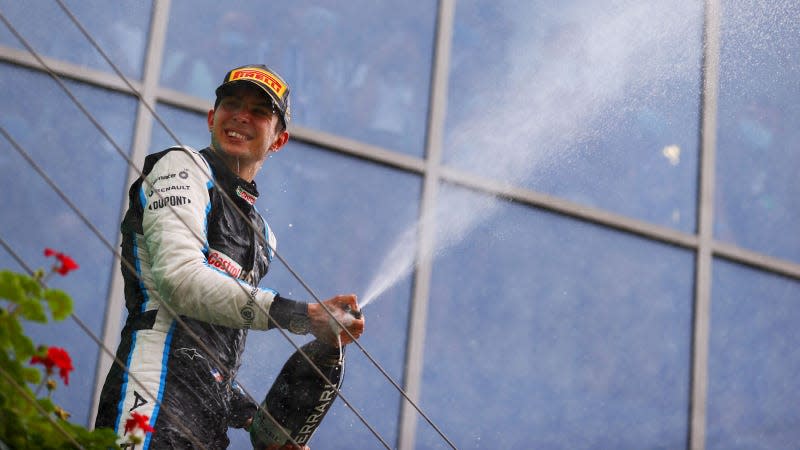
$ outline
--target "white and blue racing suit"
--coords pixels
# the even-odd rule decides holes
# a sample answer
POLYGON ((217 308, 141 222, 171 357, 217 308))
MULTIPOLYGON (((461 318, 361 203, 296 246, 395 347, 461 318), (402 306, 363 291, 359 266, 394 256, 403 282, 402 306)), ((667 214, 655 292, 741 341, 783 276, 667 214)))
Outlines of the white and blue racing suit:
POLYGON ((127 372, 114 363, 102 389, 96 427, 112 427, 124 441, 125 423, 134 412, 148 416, 154 429, 137 448, 194 448, 197 442, 210 449, 228 447, 227 426, 240 427, 256 412, 257 404, 246 396, 233 380, 240 365, 247 329, 267 330, 277 325, 268 319, 267 310, 279 327, 304 304, 280 298, 275 291, 256 287, 268 269, 277 240, 253 205, 258 195, 255 183, 243 180, 230 171, 210 147, 198 152, 189 148, 175 147, 147 156, 142 175, 129 189, 129 207, 122 224, 122 269, 128 315, 116 356, 127 365, 127 372), (220 193, 224 190, 232 202, 220 193))

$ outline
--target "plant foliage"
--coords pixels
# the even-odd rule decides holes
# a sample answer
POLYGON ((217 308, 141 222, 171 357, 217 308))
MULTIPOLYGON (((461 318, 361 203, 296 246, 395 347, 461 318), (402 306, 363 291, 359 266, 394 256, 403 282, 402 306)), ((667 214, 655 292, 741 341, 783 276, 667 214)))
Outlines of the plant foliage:
MULTIPOLYGON (((0 434, 0 448, 5 444, 9 449, 59 449, 74 448, 97 449, 119 448, 116 434, 111 429, 98 429, 90 431, 86 428, 72 423, 68 420, 69 414, 51 401, 51 396, 58 383, 50 377, 58 374, 66 384, 72 366, 69 357, 63 349, 35 344, 24 332, 23 321, 48 323, 48 314, 53 321, 60 321, 70 316, 73 308, 72 299, 63 291, 47 288, 44 283, 45 273, 41 270, 30 276, 2 269, 0 273, 0 348, 0 434), (46 370, 43 378, 41 369, 32 364, 42 364, 46 370), (47 392, 38 395, 44 386, 47 392)), ((62 256, 58 259, 63 264, 52 272, 64 275, 78 266, 71 267, 62 256)))

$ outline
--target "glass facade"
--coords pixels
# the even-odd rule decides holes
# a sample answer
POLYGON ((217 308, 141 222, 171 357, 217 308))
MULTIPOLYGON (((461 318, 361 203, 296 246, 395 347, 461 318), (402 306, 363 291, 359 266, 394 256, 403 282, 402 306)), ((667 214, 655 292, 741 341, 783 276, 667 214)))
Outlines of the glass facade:
MULTIPOLYGON (((366 304, 367 329, 359 346, 350 345, 342 395, 391 448, 451 448, 447 441, 413 408, 380 372, 385 371, 457 448, 792 448, 800 438, 797 413, 800 352, 795 349, 800 277, 800 148, 799 6, 794 1, 686 0, 660 5, 624 0, 426 2, 315 1, 258 3, 173 0, 169 2, 65 2, 0 0, 0 79, 0 126, 23 150, 0 138, 0 184, 6 200, 0 220, 0 235, 29 267, 46 267, 45 246, 69 253, 81 267, 76 273, 48 280, 75 298, 75 317, 114 350, 122 313, 119 269, 113 265, 128 185, 146 155, 180 142, 200 149, 209 144, 206 115, 225 71, 247 63, 265 63, 283 75, 292 89, 292 140, 266 162, 258 177, 259 208, 278 237, 278 252, 319 298, 354 291, 366 304), (130 91, 69 16, 73 15, 140 92, 130 91), (18 40, 12 28, 56 71, 67 93, 18 40), (25 154, 53 180, 56 192, 25 158, 25 154), (84 107, 114 141, 110 142, 80 109, 84 107), (144 97, 170 132, 142 107, 144 97)), ((91 424, 96 387, 105 375, 100 346, 71 319, 59 324, 27 328, 36 342, 63 346, 71 353, 76 371, 53 398, 80 424, 91 424)), ((260 401, 294 347, 276 330, 250 333, 239 383, 260 401)), ((339 399, 311 441, 312 448, 383 448, 381 443, 349 406, 339 399)), ((291 298, 312 300, 312 293, 279 261, 262 283, 291 298)), ((0 269, 24 270, 11 254, 0 249, 0 269)), ((249 448, 247 433, 230 430, 231 448, 249 448)))
MULTIPOLYGON (((50 284, 69 293, 74 299, 74 313, 101 339, 108 285, 112 275, 110 271, 118 237, 119 216, 124 194, 118 187, 128 172, 127 162, 47 74, 0 62, 2 92, 4 96, 0 125, 23 150, 22 155, 4 138, 0 166, 0 188, 7 194, 0 226, 2 237, 31 269, 48 268, 53 261, 45 259, 43 252, 46 247, 67 253, 80 265, 80 269, 66 277, 52 277, 50 284), (27 160, 26 155, 60 190, 56 192, 27 160), (66 197, 79 211, 74 211, 60 195, 66 197), (109 192, 109 186, 118 186, 109 192)), ((100 349, 94 340, 71 320, 52 325, 31 327, 31 331, 38 342, 64 346, 72 352, 75 370, 68 388, 56 390, 54 400, 63 402, 78 422, 88 422, 90 404, 85 400, 94 387, 96 363, 100 349)), ((67 82, 66 86, 125 152, 131 145, 136 104, 133 97, 74 82, 67 82)), ((3 251, 1 267, 24 270, 10 255, 3 251)))
POLYGON ((435 16, 435 2, 420 2, 412 8, 401 2, 352 1, 348 2, 286 1, 271 2, 268 7, 257 3, 240 1, 222 3, 181 0, 172 2, 160 79, 161 85, 207 99, 230 68, 262 61, 284 76, 291 88, 295 123, 417 156, 423 153, 435 16), (191 27, 184 24, 185 17, 192 17, 191 27), (277 12, 285 17, 274 21, 277 12))
POLYGON ((721 260, 715 266, 713 277, 715 286, 712 303, 712 327, 709 364, 709 407, 706 447, 712 449, 748 448, 767 449, 786 449, 795 447, 800 435, 798 425, 800 421, 794 407, 800 399, 796 381, 800 370, 800 357, 795 347, 800 334, 795 321, 800 315, 800 282, 721 260))
MULTIPOLYGON (((58 3, 48 0, 36 0, 21 2, 4 0, 1 4, 3 14, 27 43, 40 55, 58 59, 87 68, 111 72, 112 68, 103 57, 104 52, 125 76, 134 79, 142 79, 145 53, 151 17, 152 7, 150 3, 134 0, 123 0, 111 3, 100 0, 64 1, 66 11, 58 3), (102 50, 102 54, 80 30, 85 30, 102 50), (77 19, 78 24, 72 21, 70 15, 77 19)), ((28 49, 5 25, 0 30, 0 44, 22 50, 28 49)))
POLYGON ((800 119, 800 106, 797 101, 800 90, 800 36, 797 19, 800 15, 800 3, 788 1, 777 2, 769 8, 764 8, 756 2, 733 1, 723 4, 720 90, 719 143, 717 153, 718 177, 715 220, 715 233, 718 239, 781 258, 800 263, 800 242, 797 237, 800 226, 800 181, 796 175, 800 162, 800 131, 796 125, 800 119))
MULTIPOLYGON (((481 195, 455 188, 442 190, 441 197, 446 206, 486 217, 434 262, 426 344, 422 402, 445 430, 458 437, 459 448, 685 448, 689 392, 689 353, 691 342, 692 255, 688 251, 645 241, 609 230, 495 199, 475 198, 481 195)), ((420 437, 419 448, 442 448, 439 436, 426 430, 420 437)), ((454 226, 443 222, 437 234, 446 240, 454 226)))
POLYGON ((662 225, 690 232, 696 227, 695 208, 697 170, 702 19, 702 5, 694 0, 655 4, 651 2, 574 0, 562 2, 504 0, 457 3, 448 95, 445 153, 448 165, 662 225))

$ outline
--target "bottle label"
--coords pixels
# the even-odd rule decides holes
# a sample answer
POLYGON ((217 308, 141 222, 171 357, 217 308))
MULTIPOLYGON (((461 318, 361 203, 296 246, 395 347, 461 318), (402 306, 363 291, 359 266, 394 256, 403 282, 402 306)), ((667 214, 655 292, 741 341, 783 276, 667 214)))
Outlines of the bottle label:
POLYGON ((332 385, 328 384, 322 392, 314 409, 306 418, 305 422, 295 437, 295 441, 299 444, 305 444, 311 437, 328 410, 332 402, 336 396, 336 388, 332 385))

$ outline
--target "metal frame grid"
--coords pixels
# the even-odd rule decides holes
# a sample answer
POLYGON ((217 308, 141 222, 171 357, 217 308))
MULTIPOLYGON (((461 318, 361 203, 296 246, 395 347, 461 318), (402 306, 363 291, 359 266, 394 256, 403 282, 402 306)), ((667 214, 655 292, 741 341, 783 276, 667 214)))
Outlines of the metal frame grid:
MULTIPOLYGON (((480 191, 532 207, 693 251, 696 259, 691 364, 691 382, 688 443, 692 450, 704 450, 705 440, 712 266, 715 258, 720 258, 800 281, 800 264, 776 258, 713 239, 713 209, 720 54, 720 0, 705 0, 701 100, 699 191, 697 201, 698 227, 696 233, 686 233, 579 204, 450 168, 441 165, 442 139, 446 112, 449 66, 456 0, 440 0, 438 6, 426 139, 426 157, 418 158, 350 139, 296 125, 292 126, 292 139, 314 145, 324 149, 421 175, 423 180, 420 214, 426 217, 435 209, 439 184, 444 181, 480 191)), ((153 106, 158 102, 205 114, 210 105, 205 100, 158 86, 170 6, 170 0, 154 1, 143 80, 130 80, 131 85, 143 95, 138 107, 131 160, 143 161, 149 145, 154 120, 143 102, 153 106)), ((429 249, 434 245, 432 227, 428 224, 419 234, 419 254, 413 277, 414 281, 404 373, 404 389, 411 400, 418 402, 420 394, 428 298, 432 268, 429 249)), ((128 94, 135 94, 116 75, 49 58, 43 59, 60 76, 128 94)), ((119 260, 115 257, 102 336, 105 346, 115 349, 120 330, 120 319, 124 306, 119 260)), ((417 419, 416 411, 404 401, 400 411, 397 449, 414 449, 417 419)), ((25 51, 0 46, 0 61, 42 71, 36 59, 25 51)), ((96 405, 103 377, 113 360, 101 351, 96 370, 96 389, 92 403, 96 405)), ((136 169, 130 168, 126 186, 136 178, 136 169)), ((125 194, 121 192, 120 211, 124 211, 125 194)), ((92 406, 92 419, 97 411, 92 406)))

